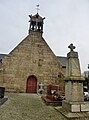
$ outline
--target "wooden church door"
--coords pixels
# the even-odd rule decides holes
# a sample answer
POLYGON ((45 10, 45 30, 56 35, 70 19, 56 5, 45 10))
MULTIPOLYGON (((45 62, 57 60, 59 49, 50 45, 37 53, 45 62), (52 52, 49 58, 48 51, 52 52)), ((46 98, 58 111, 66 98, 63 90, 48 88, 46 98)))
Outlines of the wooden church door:
POLYGON ((33 76, 29 76, 27 80, 26 92, 29 93, 36 93, 37 91, 37 81, 36 77, 32 75, 33 76))

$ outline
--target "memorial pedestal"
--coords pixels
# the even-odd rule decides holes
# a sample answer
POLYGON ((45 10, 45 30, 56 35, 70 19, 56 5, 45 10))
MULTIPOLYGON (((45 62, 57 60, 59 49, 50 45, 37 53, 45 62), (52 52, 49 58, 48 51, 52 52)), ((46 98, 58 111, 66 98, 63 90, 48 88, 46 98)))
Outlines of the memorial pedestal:
POLYGON ((64 108, 66 111, 73 112, 77 112, 75 113, 80 112, 88 112, 89 110, 89 102, 71 102, 64 100, 62 103, 63 110, 64 108))

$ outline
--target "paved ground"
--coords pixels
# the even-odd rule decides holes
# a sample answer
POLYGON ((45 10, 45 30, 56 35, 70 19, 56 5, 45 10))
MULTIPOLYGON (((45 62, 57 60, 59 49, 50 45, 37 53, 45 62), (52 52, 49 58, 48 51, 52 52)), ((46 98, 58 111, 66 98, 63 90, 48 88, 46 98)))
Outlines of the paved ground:
POLYGON ((46 106, 44 102, 41 100, 40 96, 36 95, 37 94, 33 94, 17 93, 9 93, 8 95, 7 93, 8 99, 4 104, 0 106, 0 120, 67 120, 64 117, 51 106, 46 106))

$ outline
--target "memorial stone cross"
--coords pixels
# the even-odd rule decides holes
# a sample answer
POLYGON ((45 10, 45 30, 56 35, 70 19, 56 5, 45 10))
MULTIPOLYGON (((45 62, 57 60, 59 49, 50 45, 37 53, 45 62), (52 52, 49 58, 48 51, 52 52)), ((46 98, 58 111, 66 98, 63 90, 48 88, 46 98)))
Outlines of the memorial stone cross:
POLYGON ((70 51, 74 51, 72 50, 76 48, 75 45, 74 47, 72 43, 67 47, 70 48, 70 51))

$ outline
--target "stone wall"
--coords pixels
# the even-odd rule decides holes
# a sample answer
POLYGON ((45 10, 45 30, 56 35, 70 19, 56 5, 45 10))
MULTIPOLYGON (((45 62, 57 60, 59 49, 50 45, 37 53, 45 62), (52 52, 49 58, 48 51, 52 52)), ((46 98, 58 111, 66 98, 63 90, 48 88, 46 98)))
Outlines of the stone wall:
MULTIPOLYGON (((46 90, 46 86, 49 84, 61 84, 62 86, 63 80, 64 79, 60 78, 59 74, 62 73, 62 68, 58 60, 43 38, 40 33, 41 32, 31 32, 30 35, 29 35, 18 45, 6 56, 3 62, 3 69, 1 73, 0 71, 0 84, 4 84, 2 85, 5 86, 7 91, 25 92, 26 92, 26 85, 28 76, 33 75, 35 75, 37 78, 37 84, 41 83, 41 81, 44 85, 46 90)), ((61 85, 61 89, 63 89, 62 87, 61 85)))

